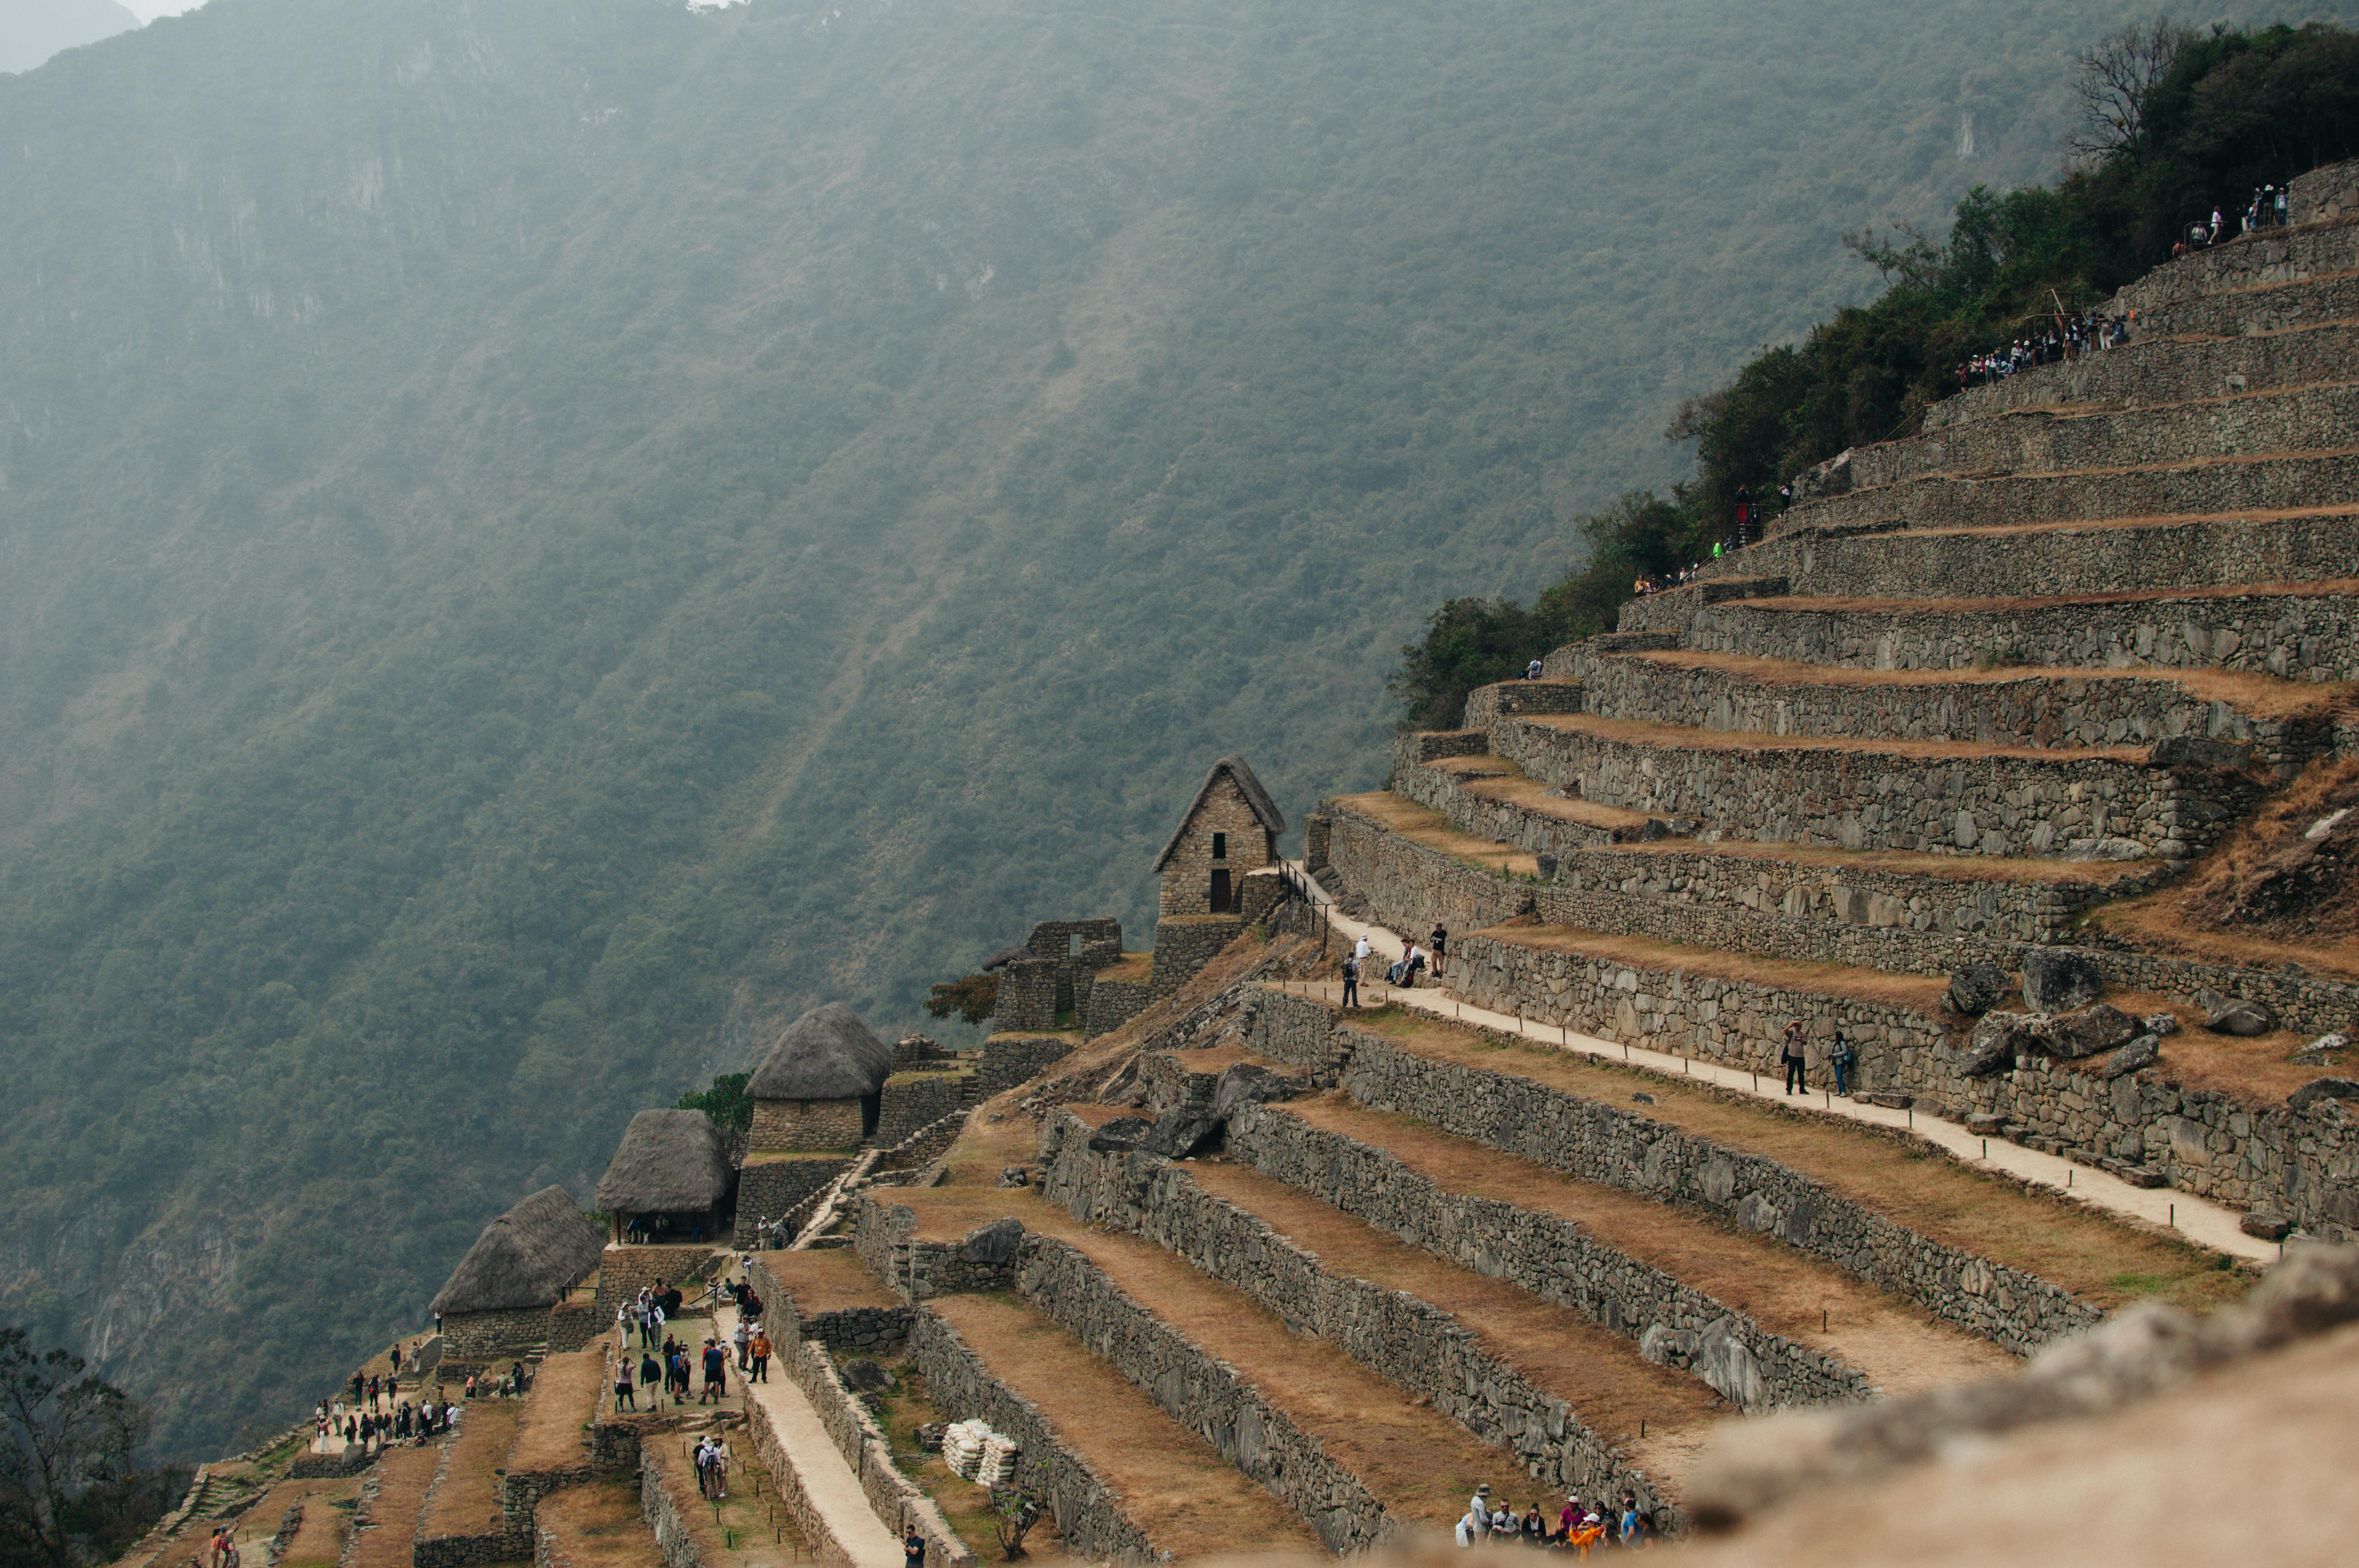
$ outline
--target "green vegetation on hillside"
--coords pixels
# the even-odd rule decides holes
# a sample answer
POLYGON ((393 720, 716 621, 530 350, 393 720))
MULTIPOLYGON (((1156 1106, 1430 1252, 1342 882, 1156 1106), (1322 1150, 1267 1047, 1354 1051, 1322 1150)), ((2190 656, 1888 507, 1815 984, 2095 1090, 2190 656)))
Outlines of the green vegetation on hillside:
POLYGON ((586 1195, 629 1115, 742 1068, 768 1025, 841 997, 887 1038, 919 1024, 926 989, 1052 914, 1118 914, 1145 945, 1153 851, 1212 757, 1242 751, 1288 810, 1378 774, 1390 654, 1434 601, 1531 595, 1580 558, 1574 520, 1677 468, 1658 432, 1682 396, 1866 292, 1837 236, 2043 177, 2070 98, 2052 63, 2136 12, 2125 0, 1753 0, 1710 5, 1115 0, 1091 7, 760 4, 697 16, 648 0, 221 0, 0 81, 0 1046, 12 1071, 0 1310, 158 1400, 158 1446, 192 1456, 288 1419, 422 1307, 485 1219, 552 1180, 586 1195))
POLYGON ((1946 237, 1904 229, 1897 238, 1848 242, 1882 273, 1886 289, 1870 304, 1839 309, 1794 345, 1765 348, 1722 387, 1682 404, 1667 433, 1697 442, 1695 474, 1664 500, 1632 496, 1581 524, 1593 547, 1586 559, 1525 609, 1512 600, 1460 598, 1437 609, 1391 678, 1409 728, 1454 725, 1472 687, 1512 676, 1555 647, 1610 628, 1635 579, 1701 560, 1733 516, 1740 486, 1766 498, 1783 481, 1854 446, 1886 440, 1913 429, 1925 408, 1957 388, 1955 369, 1970 356, 2004 346, 2060 312, 2090 308, 2168 256, 2175 241, 2217 209, 2240 214, 2254 189, 2359 154, 2359 36, 2329 25, 2198 32, 2158 21, 2092 46, 2081 58, 2083 164, 2050 186, 1972 189, 1956 206, 1946 237))

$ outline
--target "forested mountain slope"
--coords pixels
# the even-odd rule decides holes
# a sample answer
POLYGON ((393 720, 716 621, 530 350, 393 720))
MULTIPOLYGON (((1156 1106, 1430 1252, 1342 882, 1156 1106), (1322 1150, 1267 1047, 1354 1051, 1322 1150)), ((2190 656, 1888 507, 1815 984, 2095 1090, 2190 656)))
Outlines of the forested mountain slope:
POLYGON ((137 18, 115 0, 0 0, 0 72, 20 72, 40 65, 60 50, 88 43, 138 26, 137 18))
POLYGON ((1453 593, 1523 591, 1564 569, 1570 517, 1679 465, 1659 432, 1674 403, 1875 282, 1837 236, 2052 166, 2072 50, 2136 13, 2115 3, 1506 0, 1480 6, 1251 0, 775 5, 695 16, 638 0, 223 0, 0 83, 0 1033, 14 1092, 0 1146, 20 1183, 0 1232, 0 1312, 71 1338, 166 1404, 165 1444, 185 1453, 287 1415, 428 1296, 485 1217, 552 1179, 584 1192, 630 1112, 742 1061, 756 1019, 841 995, 884 1031, 918 1023, 914 998, 1038 916, 1116 911, 1146 932, 1147 860, 1211 756, 1245 751, 1288 807, 1375 777, 1386 667, 1427 607, 1453 593))

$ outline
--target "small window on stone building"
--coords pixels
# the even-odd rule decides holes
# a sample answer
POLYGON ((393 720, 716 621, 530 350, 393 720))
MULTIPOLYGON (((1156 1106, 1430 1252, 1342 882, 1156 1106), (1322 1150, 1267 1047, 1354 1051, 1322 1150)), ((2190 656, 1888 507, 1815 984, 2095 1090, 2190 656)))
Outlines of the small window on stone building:
POLYGON ((1069 935, 1068 957, 1078 957, 1082 955, 1082 941, 1079 933, 1069 935))
POLYGON ((1226 832, 1215 832, 1212 836, 1212 858, 1216 860, 1226 860, 1226 832))

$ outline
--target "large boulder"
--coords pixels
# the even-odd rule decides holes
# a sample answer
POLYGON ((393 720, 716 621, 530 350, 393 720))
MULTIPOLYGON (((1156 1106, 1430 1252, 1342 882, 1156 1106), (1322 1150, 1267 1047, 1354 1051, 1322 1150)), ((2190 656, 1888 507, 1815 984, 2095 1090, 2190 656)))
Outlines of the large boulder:
POLYGON ((1945 1001, 1953 1011, 1969 1016, 1983 1014, 2000 1001, 2010 989, 2009 978, 2005 970, 1991 965, 1969 965, 1951 973, 1945 1001))
POLYGON ((1218 1144, 1223 1130, 1222 1121, 1213 1115, 1210 1108, 1201 1103, 1183 1104, 1163 1114, 1138 1141, 1137 1148, 1170 1159, 1185 1159, 1218 1144))
POLYGON ((2250 766, 2254 749, 2248 744, 2203 737, 2174 736, 2158 741, 2149 749, 2149 765, 2163 767, 2196 767, 2240 770, 2250 766))
POLYGON ((2094 1075, 2101 1079, 2111 1080, 2154 1065, 2159 1057, 2159 1040, 2152 1033, 2142 1033, 2118 1049, 2094 1068, 2094 1075))
POLYGON ((1958 1065, 1961 1073, 1971 1078, 2013 1068, 2019 1052, 2036 1045, 2031 1015, 2005 1011, 1985 1012, 1973 1028, 1958 1065))
POLYGON ((2198 992, 2197 1001, 2206 1011, 2206 1026, 2211 1032, 2241 1037, 2252 1037, 2269 1033, 2277 1025, 2273 1012, 2264 1003, 2234 998, 2206 989, 2198 992))
POLYGON ((2288 1104, 2293 1109, 2302 1110, 2327 1100, 2343 1101, 2359 1099, 2359 1081, 2342 1077, 2320 1077, 2306 1084, 2288 1097, 2288 1104))
POLYGON ((2159 1011, 2147 1016, 2141 1021, 2143 1031, 2159 1037, 2167 1037, 2180 1032, 2181 1025, 2177 1016, 2169 1011, 2159 1011))
POLYGON ((1256 1065, 1241 1063, 1226 1067, 1215 1084, 1211 1108, 1212 1116, 1223 1122, 1241 1106, 1290 1098, 1300 1087, 1297 1080, 1256 1065))
POLYGON ((1006 1263, 1015 1257, 1026 1233, 1022 1221, 1011 1217, 1006 1217, 976 1228, 964 1237, 957 1255, 961 1260, 974 1264, 995 1265, 1006 1263))
POLYGON ((2094 966, 2085 956, 2069 950, 2032 947, 2024 952, 2022 992, 2027 1009, 2032 1012, 2053 1014, 2066 1012, 2096 1000, 2104 989, 2104 980, 2094 966))
POLYGON ((2071 1060, 2082 1059, 2124 1046, 2141 1033, 2136 1020, 2101 1001, 2072 1013, 2049 1018, 2037 1033, 2050 1054, 2071 1060))
POLYGON ((1087 1149, 1099 1152, 1125 1152, 1139 1148, 1155 1125, 1141 1117, 1125 1116, 1113 1119, 1101 1125, 1088 1140, 1087 1149))

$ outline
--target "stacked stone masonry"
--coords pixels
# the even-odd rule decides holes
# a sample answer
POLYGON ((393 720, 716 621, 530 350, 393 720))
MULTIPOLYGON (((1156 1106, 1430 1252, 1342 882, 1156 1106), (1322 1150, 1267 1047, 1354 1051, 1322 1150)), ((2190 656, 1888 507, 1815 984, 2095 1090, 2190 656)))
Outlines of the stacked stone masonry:
POLYGON ((1838 1359, 1770 1332, 1739 1311, 1597 1239, 1576 1223, 1498 1201, 1446 1192, 1394 1156, 1341 1134, 1314 1128, 1278 1105, 1242 1107, 1229 1123, 1227 1152, 1241 1161, 1408 1243, 1484 1276, 1507 1279, 1541 1299, 1579 1312, 1602 1325, 1642 1342, 1654 1328, 1701 1335, 1716 1327, 1725 1331, 1744 1354, 1700 1374, 1729 1402, 1748 1410, 1863 1400, 1873 1392, 1864 1375, 1838 1359))
POLYGON ((1370 1108, 1409 1115, 1449 1132, 1606 1185, 1692 1205, 1821 1258, 1869 1283, 1916 1302, 1934 1315, 2020 1355, 2100 1320, 2100 1312, 2046 1281, 1926 1237, 1764 1157, 1727 1149, 1671 1126, 1508 1075, 1423 1058, 1364 1031, 1343 1029, 1350 1055, 1343 1084, 1353 1098, 1370 1108))
POLYGON ((1698 818, 1725 835, 1767 841, 1946 854, 2038 856, 2063 852, 2074 842, 2114 838, 2140 844, 2147 854, 2181 860, 2205 848, 2257 797, 2258 786, 2243 774, 2222 769, 2161 768, 2091 753, 1993 754, 1962 751, 1929 756, 1897 751, 1758 743, 1689 747, 1530 721, 1509 720, 1494 736, 1495 746, 1534 779, 1598 803, 1664 816, 1698 818))
POLYGON ((1039 1498, 1056 1525, 1061 1547, 1069 1554, 1093 1561, 1150 1564, 1158 1561, 1155 1545, 1124 1510, 1122 1496, 1083 1459, 1069 1449, 1038 1407, 1001 1382, 953 1327, 930 1312, 920 1312, 913 1321, 909 1346, 912 1360, 925 1378, 930 1398, 947 1420, 978 1418, 1019 1445, 1012 1484, 1039 1498))
MULTIPOLYGON (((1086 1127, 1062 1116, 1049 1128, 1042 1148, 1047 1195, 1085 1221, 1133 1231, 1186 1258, 1198 1271, 1223 1281, 1414 1395, 1487 1443, 1506 1447, 1534 1477, 1589 1497, 1636 1490, 1650 1509, 1662 1503, 1644 1474, 1581 1422, 1578 1412, 1484 1350, 1474 1336, 1432 1305, 1373 1282, 1338 1276, 1255 1217, 1196 1186, 1180 1168, 1148 1154, 1092 1152, 1086 1127)), ((1284 1488, 1282 1454, 1276 1456, 1279 1478, 1246 1471, 1299 1507, 1332 1548, 1341 1552, 1386 1537, 1383 1523, 1364 1519, 1342 1527, 1319 1517, 1324 1487, 1303 1494, 1284 1488)), ((1167 1342, 1156 1335, 1135 1366, 1124 1364, 1119 1349, 1109 1357, 1138 1386, 1154 1390, 1169 1365, 1167 1342)), ((1220 1412, 1171 1411, 1200 1431, 1220 1424, 1220 1412)))
POLYGON ((1441 814, 1458 830, 1534 854, 1558 854, 1614 842, 1612 827, 1601 823, 1579 820, 1483 795, 1474 787, 1485 774, 1441 764, 1405 763, 1395 767, 1392 793, 1441 814))
POLYGON ((1207 1353, 1125 1292, 1075 1249, 1052 1238, 1031 1237, 1024 1244, 1016 1287, 1027 1301, 1070 1332, 1180 1422, 1203 1438, 1240 1471, 1296 1509, 1331 1551, 1345 1555, 1401 1539, 1402 1529, 1362 1483, 1233 1368, 1207 1353))
POLYGON ((1690 725, 1708 730, 1771 735, 1967 742, 2084 748, 2150 744, 2166 737, 2192 736, 2252 746, 2256 762, 2290 770, 2334 749, 2333 717, 2326 712, 2290 720, 2244 714, 2225 700, 2201 698, 2170 679, 2118 675, 1855 683, 1776 679, 1715 665, 1685 665, 1647 658, 1600 658, 1584 676, 1585 711, 1601 717, 1690 725))

